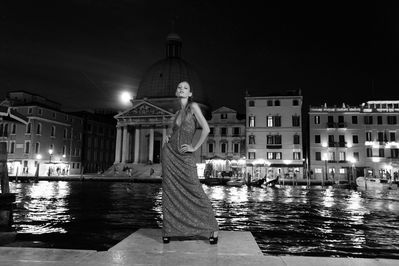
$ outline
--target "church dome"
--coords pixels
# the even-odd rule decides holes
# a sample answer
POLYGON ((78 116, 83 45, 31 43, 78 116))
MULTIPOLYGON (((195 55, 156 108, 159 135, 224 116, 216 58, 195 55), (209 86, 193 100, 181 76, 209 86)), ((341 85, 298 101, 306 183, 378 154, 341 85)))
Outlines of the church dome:
POLYGON ((182 42, 180 37, 174 33, 168 35, 166 42, 166 58, 163 59, 155 63, 148 69, 140 83, 137 94, 137 99, 148 98, 174 98, 177 86, 182 81, 187 81, 190 85, 193 95, 193 100, 197 102, 205 102, 204 96, 199 77, 195 69, 187 62, 181 58, 181 50, 182 42))

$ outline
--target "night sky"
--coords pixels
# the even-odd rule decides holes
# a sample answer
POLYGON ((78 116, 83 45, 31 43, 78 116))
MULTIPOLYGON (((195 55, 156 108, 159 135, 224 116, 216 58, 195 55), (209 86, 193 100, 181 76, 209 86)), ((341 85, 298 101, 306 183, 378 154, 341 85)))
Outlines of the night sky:
POLYGON ((357 1, 294 1, 228 1, 206 0, 195 1, 109 0, 38 1, 0 1, 0 90, 2 99, 8 90, 23 90, 43 95, 62 104, 65 109, 111 108, 119 110, 126 108, 119 103, 118 96, 121 91, 128 90, 134 94, 143 75, 150 65, 165 57, 164 43, 167 35, 171 30, 171 20, 176 19, 175 30, 183 40, 182 57, 196 68, 201 78, 203 87, 214 110, 223 105, 244 112, 244 101, 245 89, 253 96, 301 88, 305 99, 305 104, 320 105, 326 102, 330 105, 340 105, 344 102, 353 106, 372 99, 386 100, 399 100, 398 44, 399 8, 390 1, 357 1))

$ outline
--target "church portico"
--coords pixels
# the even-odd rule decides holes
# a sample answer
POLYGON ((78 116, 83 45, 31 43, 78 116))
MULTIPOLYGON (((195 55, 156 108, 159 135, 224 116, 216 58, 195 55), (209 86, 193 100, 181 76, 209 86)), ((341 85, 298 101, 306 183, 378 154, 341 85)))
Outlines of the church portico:
POLYGON ((134 106, 130 109, 115 116, 117 120, 117 130, 115 164, 122 163, 160 163, 162 140, 166 135, 167 129, 171 124, 174 114, 146 101, 142 100, 133 102, 134 106))

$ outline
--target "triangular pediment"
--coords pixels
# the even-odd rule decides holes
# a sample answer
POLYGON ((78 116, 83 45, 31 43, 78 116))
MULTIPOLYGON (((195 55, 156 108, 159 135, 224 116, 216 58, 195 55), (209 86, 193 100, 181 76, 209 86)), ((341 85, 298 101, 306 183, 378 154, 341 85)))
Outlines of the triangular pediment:
POLYGON ((236 113, 236 111, 227 107, 223 106, 219 108, 212 112, 213 113, 236 113))
POLYGON ((134 105, 134 106, 127 110, 115 116, 116 119, 121 118, 142 117, 172 116, 173 114, 170 112, 153 104, 149 103, 145 101, 140 101, 140 102, 134 105))

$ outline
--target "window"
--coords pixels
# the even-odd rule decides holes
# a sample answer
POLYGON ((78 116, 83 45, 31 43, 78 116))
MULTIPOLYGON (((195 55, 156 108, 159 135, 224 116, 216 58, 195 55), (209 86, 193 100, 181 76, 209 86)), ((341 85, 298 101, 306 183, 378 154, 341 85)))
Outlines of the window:
POLYGON ((340 116, 342 115, 338 116, 338 123, 344 123, 344 116, 340 116))
POLYGON ((233 152, 235 153, 239 153, 240 151, 240 144, 238 143, 233 143, 233 152))
POLYGON ((255 152, 248 152, 248 158, 251 159, 256 159, 256 156, 255 152))
POLYGON ((333 152, 329 151, 328 154, 328 160, 331 161, 335 161, 335 152, 333 152))
POLYGON ((397 124, 397 117, 395 116, 388 116, 387 119, 387 123, 391 125, 397 124))
POLYGON ((210 127, 210 130, 209 135, 213 136, 214 134, 214 127, 210 127))
POLYGON ((233 135, 235 136, 239 136, 240 134, 240 128, 238 127, 234 127, 233 130, 233 135))
POLYGON ((64 128, 63 138, 66 139, 67 139, 68 132, 67 128, 64 128))
POLYGON ((25 154, 29 154, 30 152, 30 141, 25 141, 24 152, 25 154))
POLYGON ((384 132, 378 132, 377 137, 377 141, 382 142, 384 141, 384 132))
POLYGON ((352 124, 358 124, 358 117, 356 116, 352 116, 352 124))
POLYGON ((314 116, 314 124, 320 124, 320 116, 314 116))
POLYGON ((32 124, 30 123, 29 122, 26 126, 26 134, 31 134, 31 128, 32 124))
POLYGON ((37 109, 38 115, 42 115, 42 109, 40 108, 37 109))
POLYGON ((11 134, 14 134, 12 135, 16 134, 16 125, 17 124, 13 123, 11 125, 11 134))
POLYGON ((221 136, 227 136, 227 128, 226 127, 222 127, 221 130, 221 136))
POLYGON ((296 115, 292 116, 292 126, 295 127, 299 127, 300 125, 300 116, 296 115))
POLYGON ((221 153, 227 153, 227 144, 228 143, 225 142, 221 143, 221 153))
POLYGON ((280 135, 267 135, 267 144, 270 145, 276 144, 281 145, 282 143, 282 136, 280 135))
POLYGON ((384 148, 380 148, 379 151, 379 157, 385 157, 384 148))
POLYGON ((389 133, 390 137, 390 141, 392 142, 396 141, 396 133, 395 132, 391 132, 389 133))
POLYGON ((267 127, 273 127, 273 117, 271 116, 267 116, 267 127))
POLYGON ((56 113, 54 111, 52 114, 53 119, 54 118, 56 118, 56 113))
POLYGON ((267 106, 273 106, 273 101, 272 100, 268 100, 267 102, 267 106))
POLYGON ((252 101, 249 101, 248 105, 251 107, 255 106, 255 102, 251 100, 252 101))
POLYGON ((274 102, 274 106, 280 106, 280 101, 279 100, 275 100, 274 102))
POLYGON ((32 114, 33 110, 31 107, 29 108, 28 109, 28 114, 32 114))
POLYGON ((354 144, 358 144, 359 143, 358 139, 358 135, 352 135, 352 141, 354 144))
POLYGON ((317 161, 321 161, 321 152, 315 152, 315 160, 317 161))
POLYGON ((334 117, 332 116, 328 116, 328 123, 334 123, 334 117))
POLYGON ((377 116, 377 124, 381 125, 382 123, 383 125, 383 120, 382 116, 377 116))
POLYGON ((330 147, 331 145, 334 146, 335 142, 334 144, 335 140, 334 142, 334 135, 328 135, 328 139, 329 145, 330 147))
POLYGON ((339 152, 339 161, 344 162, 342 161, 346 161, 346 153, 344 152, 339 152))
POLYGON ((221 119, 227 119, 227 114, 223 113, 222 115, 221 113, 221 119))
POLYGON ((267 126, 268 127, 281 127, 281 116, 277 116, 279 115, 275 116, 267 116, 267 122, 266 120, 267 126))
POLYGON ((255 116, 249 116, 249 127, 255 127, 255 116))
POLYGON ((38 123, 36 127, 36 133, 37 135, 41 135, 41 123, 38 123))
POLYGON ((292 102, 293 106, 298 106, 299 105, 299 101, 296 99, 295 98, 292 102))
POLYGON ((51 126, 51 132, 50 136, 53 137, 55 137, 55 133, 56 127, 55 126, 51 126))
POLYGON ((346 142, 345 141, 345 136, 343 135, 339 135, 339 146, 341 147, 345 147, 346 142))
POLYGON ((391 150, 391 157, 394 158, 399 158, 399 149, 395 148, 394 148, 392 149, 391 150))
POLYGON ((319 174, 323 173, 323 172, 322 168, 315 168, 315 171, 314 172, 319 174))
POLYGON ((66 145, 63 145, 62 154, 62 155, 66 155, 67 149, 66 145))
POLYGON ((15 141, 11 141, 10 144, 10 151, 9 149, 10 154, 14 154, 15 152, 15 141))
POLYGON ((354 152, 353 155, 353 157, 356 161, 357 163, 359 160, 359 152, 354 152))
POLYGON ((280 152, 267 152, 267 159, 270 160, 281 160, 282 158, 282 153, 280 152))
POLYGON ((370 148, 366 148, 366 156, 368 157, 372 157, 373 156, 372 151, 372 149, 370 148))
POLYGON ((249 135, 249 144, 255 144, 255 135, 249 135))
POLYGON ((315 135, 315 143, 321 143, 321 136, 319 135, 315 135))
POLYGON ((294 135, 293 136, 293 143, 296 144, 300 144, 300 135, 296 134, 294 135))
POLYGON ((37 142, 35 144, 35 153, 38 154, 40 153, 40 144, 41 143, 37 142))
POLYGON ((371 116, 364 116, 364 124, 368 125, 369 124, 373 124, 373 117, 371 116))
POLYGON ((372 132, 368 131, 370 132, 366 132, 366 141, 372 141, 372 132))
POLYGON ((301 160, 301 153, 299 152, 293 152, 293 160, 301 160))

